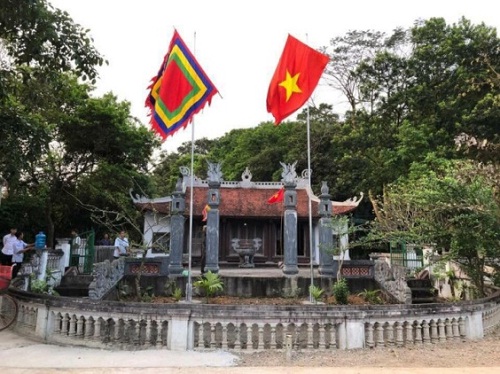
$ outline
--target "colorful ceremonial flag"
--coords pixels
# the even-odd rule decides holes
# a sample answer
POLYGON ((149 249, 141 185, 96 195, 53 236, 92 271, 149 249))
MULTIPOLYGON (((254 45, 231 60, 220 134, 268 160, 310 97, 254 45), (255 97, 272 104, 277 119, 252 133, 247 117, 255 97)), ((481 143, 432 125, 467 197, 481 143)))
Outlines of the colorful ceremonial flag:
POLYGON ((313 49, 290 35, 289 34, 286 43, 275 72, 273 76, 268 90, 267 101, 267 111, 271 113, 275 119, 275 125, 279 125, 281 121, 290 115, 302 106, 309 98, 317 85, 322 74, 329 60, 329 57, 313 49))
POLYGON ((156 77, 153 77, 149 86, 150 92, 146 100, 146 105, 149 109, 150 121, 152 127, 164 140, 180 129, 186 127, 196 113, 203 109, 206 103, 210 104, 212 98, 218 91, 196 60, 175 29, 174 34, 167 53, 156 77))
POLYGON ((208 215, 208 213, 211 209, 209 205, 207 204, 206 204, 202 212, 202 222, 203 222, 207 221, 208 215))
POLYGON ((283 186, 280 190, 279 190, 268 199, 267 203, 270 204, 278 203, 283 201, 284 199, 284 194, 285 190, 283 186))

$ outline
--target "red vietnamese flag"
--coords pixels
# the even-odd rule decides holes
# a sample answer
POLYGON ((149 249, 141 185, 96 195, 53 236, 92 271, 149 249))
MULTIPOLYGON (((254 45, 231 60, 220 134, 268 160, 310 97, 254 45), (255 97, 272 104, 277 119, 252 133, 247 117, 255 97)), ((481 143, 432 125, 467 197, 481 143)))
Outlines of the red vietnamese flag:
POLYGON ((329 60, 329 57, 313 49, 289 34, 286 43, 277 67, 270 84, 267 97, 267 111, 271 113, 275 119, 275 125, 279 125, 281 121, 290 115, 302 106, 309 98, 317 85, 322 74, 329 60))
POLYGON ((283 186, 282 188, 270 197, 267 202, 268 204, 272 204, 282 202, 284 199, 284 194, 285 190, 283 186))

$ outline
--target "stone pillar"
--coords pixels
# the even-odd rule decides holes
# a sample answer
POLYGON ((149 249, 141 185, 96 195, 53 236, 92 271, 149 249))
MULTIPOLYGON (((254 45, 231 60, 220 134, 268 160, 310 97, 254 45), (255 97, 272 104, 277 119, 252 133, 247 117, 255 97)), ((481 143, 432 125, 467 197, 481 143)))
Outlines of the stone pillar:
POLYGON ((38 281, 39 280, 46 280, 46 273, 48 258, 48 253, 47 249, 43 249, 45 250, 38 250, 36 251, 39 256, 40 263, 39 266, 39 272, 37 276, 38 281))
POLYGON ((180 312, 171 318, 168 324, 167 343, 168 349, 172 351, 185 351, 189 350, 193 348, 193 330, 192 321, 189 320, 189 315, 185 314, 188 312, 180 312))
POLYGON ((320 260, 319 271, 320 275, 331 277, 335 275, 333 265, 333 253, 330 252, 333 250, 333 236, 331 224, 332 209, 332 205, 330 200, 331 196, 329 193, 329 189, 326 181, 322 181, 319 209, 319 213, 321 217, 319 223, 319 244, 320 260))
POLYGON ((284 260, 283 273, 287 275, 293 275, 298 274, 298 265, 297 242, 297 213, 296 209, 297 201, 297 193, 295 189, 296 185, 295 183, 285 183, 284 204, 285 209, 284 214, 284 260))
POLYGON ((206 257, 205 270, 214 273, 218 273, 219 269, 219 237, 220 229, 219 225, 220 219, 219 207, 220 203, 220 185, 222 180, 221 163, 212 163, 208 162, 208 186, 209 186, 207 199, 209 207, 210 208, 207 215, 206 246, 206 257))
POLYGON ((469 340, 478 340, 484 338, 484 328, 482 316, 482 311, 474 311, 469 314, 465 320, 465 331, 466 335, 469 340))
POLYGON ((173 195, 171 209, 171 217, 170 254, 170 261, 168 269, 169 275, 176 277, 182 275, 183 269, 183 265, 182 261, 184 245, 185 223, 184 210, 185 212, 185 195, 183 192, 181 183, 177 183, 176 190, 173 195))
POLYGON ((365 328, 363 322, 358 320, 350 320, 346 319, 339 325, 338 332, 338 349, 360 349, 365 347, 365 328))
POLYGON ((70 259, 70 247, 71 249, 70 240, 72 239, 66 238, 56 238, 57 246, 54 248, 62 250, 64 254, 61 260, 62 264, 60 265, 63 267, 62 271, 64 272, 64 268, 68 267, 69 267, 70 259))

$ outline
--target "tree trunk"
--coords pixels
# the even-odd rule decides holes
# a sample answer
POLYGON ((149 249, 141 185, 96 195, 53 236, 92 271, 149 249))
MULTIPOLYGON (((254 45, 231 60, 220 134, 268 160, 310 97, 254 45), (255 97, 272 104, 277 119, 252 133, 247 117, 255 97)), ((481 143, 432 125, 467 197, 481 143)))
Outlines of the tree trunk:
POLYGON ((54 248, 54 223, 52 217, 52 207, 51 202, 50 200, 46 202, 45 210, 46 228, 46 242, 47 248, 54 248))

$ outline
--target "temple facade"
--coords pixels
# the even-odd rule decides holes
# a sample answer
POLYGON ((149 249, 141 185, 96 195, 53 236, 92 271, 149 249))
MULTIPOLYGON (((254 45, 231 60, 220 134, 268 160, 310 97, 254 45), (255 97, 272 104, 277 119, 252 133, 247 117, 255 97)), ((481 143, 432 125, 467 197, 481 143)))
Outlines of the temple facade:
MULTIPOLYGON (((170 255, 169 273, 174 275, 182 272, 191 251, 192 263, 198 263, 204 250, 207 270, 217 272, 220 266, 238 266, 245 267, 282 265, 284 274, 296 274, 298 266, 310 264, 312 254, 314 264, 318 265, 323 272, 328 272, 333 256, 323 249, 335 243, 347 244, 347 235, 338 238, 338 231, 329 224, 332 216, 352 212, 358 205, 362 197, 341 202, 331 201, 327 185, 323 182, 320 196, 316 196, 309 187, 307 170, 299 176, 295 170, 295 164, 281 163, 283 169, 281 182, 254 182, 249 168, 243 171, 241 181, 223 181, 220 164, 208 163, 207 180, 192 176, 188 168, 181 168, 181 175, 172 196, 156 199, 132 196, 134 203, 144 214, 144 242, 151 245, 150 256, 161 255, 167 251, 170 255), (283 187, 282 201, 271 204, 267 201, 283 187), (189 241, 189 232, 193 233, 189 241)), ((344 259, 349 259, 347 251, 344 259)))

